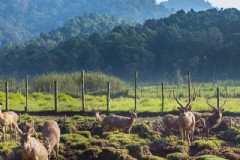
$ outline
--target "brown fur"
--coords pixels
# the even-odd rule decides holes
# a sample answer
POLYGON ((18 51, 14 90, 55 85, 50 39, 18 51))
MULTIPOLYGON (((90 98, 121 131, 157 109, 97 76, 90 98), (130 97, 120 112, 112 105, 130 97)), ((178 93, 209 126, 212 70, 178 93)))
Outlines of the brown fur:
POLYGON ((114 115, 107 116, 105 119, 105 123, 107 124, 109 131, 113 130, 114 129, 118 129, 124 132, 129 133, 130 133, 133 123, 134 124, 136 117, 137 119, 137 114, 136 112, 132 112, 130 117, 126 117, 122 116, 114 115))
POLYGON ((21 138, 22 156, 23 159, 26 160, 48 160, 48 153, 46 149, 38 140, 31 136, 33 132, 33 128, 30 128, 27 133, 23 133, 18 127, 19 126, 15 126, 19 133, 21 138))
POLYGON ((4 141, 8 140, 6 138, 7 128, 9 125, 12 131, 12 128, 14 128, 15 138, 17 141, 17 132, 15 127, 17 124, 18 119, 19 121, 19 116, 14 112, 13 111, 1 112, 1 109, 0 112, 0 123, 3 127, 3 133, 4 141))
POLYGON ((52 120, 48 120, 50 121, 45 122, 43 128, 42 134, 44 141, 44 145, 48 152, 49 157, 50 157, 53 150, 55 150, 56 156, 58 160, 59 147, 60 139, 60 129, 56 121, 52 120))

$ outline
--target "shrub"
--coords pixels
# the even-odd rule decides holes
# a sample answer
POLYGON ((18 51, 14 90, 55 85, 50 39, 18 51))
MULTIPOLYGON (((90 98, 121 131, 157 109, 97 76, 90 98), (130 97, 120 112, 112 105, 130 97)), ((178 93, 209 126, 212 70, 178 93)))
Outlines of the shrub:
POLYGON ((226 159, 218 157, 214 155, 202 155, 204 156, 200 156, 195 159, 197 160, 226 160, 226 159))
POLYGON ((189 160, 190 159, 188 155, 181 153, 174 153, 167 155, 166 159, 169 160, 189 160))
POLYGON ((218 140, 212 140, 208 139, 210 140, 197 140, 194 142, 194 146, 201 150, 208 149, 218 149, 219 147, 223 142, 224 141, 218 140))

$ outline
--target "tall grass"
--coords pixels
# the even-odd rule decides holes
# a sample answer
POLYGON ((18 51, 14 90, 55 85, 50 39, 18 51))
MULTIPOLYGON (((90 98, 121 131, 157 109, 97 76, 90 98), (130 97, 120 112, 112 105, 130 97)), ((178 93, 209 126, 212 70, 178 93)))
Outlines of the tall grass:
MULTIPOLYGON (((75 72, 73 73, 53 73, 45 74, 34 77, 33 78, 30 84, 31 87, 30 91, 42 91, 44 90, 48 92, 53 92, 53 84, 54 80, 57 80, 59 84, 59 91, 76 97, 80 95, 81 87, 81 72, 75 72)), ((115 95, 122 95, 127 94, 125 95, 126 97, 128 93, 127 88, 128 85, 125 82, 118 78, 113 76, 108 76, 102 73, 98 72, 86 72, 84 78, 85 76, 85 89, 88 94, 92 94, 97 95, 106 94, 107 90, 107 82, 110 81, 111 83, 112 94, 115 95)))

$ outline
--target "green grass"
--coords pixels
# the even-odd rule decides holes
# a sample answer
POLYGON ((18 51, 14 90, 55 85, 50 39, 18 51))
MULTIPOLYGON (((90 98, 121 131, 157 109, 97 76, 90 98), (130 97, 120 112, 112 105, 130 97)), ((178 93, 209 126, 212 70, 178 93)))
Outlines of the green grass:
MULTIPOLYGON (((28 108, 29 111, 45 111, 54 110, 54 98, 53 94, 34 93, 35 92, 29 95, 28 108)), ((59 98, 58 105, 58 111, 62 112, 63 111, 82 111, 82 106, 81 108, 82 103, 80 98, 75 98, 65 94, 61 93, 58 98, 59 98)), ((161 112, 161 99, 157 98, 137 98, 137 108, 138 112, 161 112)), ((129 111, 134 109, 134 98, 126 98, 120 97, 118 98, 112 98, 110 102, 110 111, 129 111)), ((91 105, 94 105, 95 108, 102 106, 102 111, 107 110, 106 105, 106 96, 102 95, 103 96, 97 96, 85 95, 85 111, 92 111, 91 105)), ((10 93, 9 96, 9 110, 24 111, 25 103, 25 97, 20 94, 10 93)), ((240 105, 239 99, 235 98, 229 98, 225 106, 225 111, 237 113, 240 113, 240 107, 235 107, 240 105)), ((206 103, 204 98, 198 98, 192 104, 193 108, 191 109, 194 111, 210 111, 211 109, 206 103)), ((178 105, 176 101, 172 98, 165 98, 165 106, 164 111, 167 112, 177 110, 178 105)), ((0 101, 4 103, 2 109, 5 109, 5 94, 2 92, 0 92, 0 101)), ((188 100, 187 98, 181 98, 180 100, 183 105, 187 104, 188 100)), ((209 100, 211 104, 216 105, 216 100, 217 99, 213 98, 209 100)), ((223 101, 222 99, 220 103, 223 101)))
POLYGON ((195 159, 197 160, 226 160, 228 159, 218 157, 214 155, 202 155, 204 156, 200 156, 195 159))
MULTIPOLYGON (((129 111, 134 109, 134 89, 132 86, 128 85, 119 79, 115 79, 115 77, 107 77, 98 73, 89 73, 85 82, 91 85, 87 81, 87 78, 95 87, 95 91, 93 88, 85 96, 85 111, 91 111, 91 104, 96 108, 102 105, 102 110, 106 110, 106 103, 107 99, 106 94, 106 86, 103 85, 107 80, 112 78, 115 83, 112 92, 124 90, 128 90, 129 92, 128 96, 111 96, 117 98, 112 98, 110 102, 110 111, 129 111), (98 81, 101 81, 101 86, 96 85, 98 81), (96 79, 91 76, 96 74, 96 79), (94 93, 99 91, 99 95, 94 93), (103 87, 105 87, 103 92, 103 87)), ((192 106, 193 111, 210 111, 211 109, 206 103, 206 98, 209 98, 209 102, 215 106, 217 105, 216 94, 216 87, 220 85, 220 105, 223 103, 225 94, 224 85, 228 83, 228 99, 225 107, 225 111, 236 113, 240 113, 240 107, 235 107, 240 105, 239 96, 240 98, 240 89, 239 82, 231 81, 223 82, 210 83, 195 83, 193 84, 196 88, 197 97, 192 106)), ((52 73, 52 74, 36 77, 33 81, 32 87, 40 85, 41 87, 46 81, 46 83, 53 79, 57 79, 61 80, 58 99, 58 111, 82 111, 82 104, 79 85, 75 82, 80 81, 79 77, 80 73, 73 73, 69 75, 72 79, 69 79, 68 75, 52 73), (74 95, 62 89, 66 84, 76 86, 79 93, 74 95)), ((162 104, 160 87, 144 84, 143 88, 141 84, 139 84, 137 100, 137 110, 140 112, 160 112, 162 104)), ((54 95, 49 93, 47 94, 35 92, 30 92, 28 103, 28 111, 45 111, 54 110, 54 95)), ((164 110, 165 112, 177 110, 178 105, 173 97, 172 92, 173 89, 179 93, 180 101, 185 106, 188 102, 188 92, 186 83, 179 86, 173 85, 165 85, 165 93, 164 110)), ((9 93, 9 109, 13 110, 24 111, 25 103, 25 95, 18 93, 9 93)), ((5 103, 5 94, 6 93, 0 92, 0 101, 5 103)), ((6 108, 4 103, 2 109, 6 108)))

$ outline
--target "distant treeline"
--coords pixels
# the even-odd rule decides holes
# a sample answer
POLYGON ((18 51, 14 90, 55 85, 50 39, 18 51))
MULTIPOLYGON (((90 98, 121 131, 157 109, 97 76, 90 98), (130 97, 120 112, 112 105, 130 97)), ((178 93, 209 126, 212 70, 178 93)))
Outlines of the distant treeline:
POLYGON ((40 32, 44 32, 49 31, 58 27, 62 26, 64 22, 76 16, 81 16, 85 13, 95 13, 104 14, 108 16, 115 16, 120 17, 127 20, 137 22, 142 22, 147 19, 152 18, 159 18, 168 16, 175 11, 166 8, 162 5, 157 5, 155 1, 156 0, 103 0, 105 1, 99 0, 34 0, 0 0, 0 47, 5 46, 11 44, 20 44, 27 40, 32 39, 32 37, 38 36, 40 32))
POLYGON ((44 73, 52 71, 62 71, 66 72, 84 69, 94 71, 102 71, 106 73, 119 76, 125 79, 132 79, 134 71, 138 70, 142 80, 149 80, 170 79, 174 81, 182 81, 184 75, 186 70, 190 68, 193 79, 205 80, 226 79, 235 79, 239 78, 240 65, 239 61, 240 57, 240 11, 233 9, 220 10, 214 9, 197 12, 191 10, 187 13, 181 10, 167 18, 146 20, 143 25, 131 26, 123 26, 115 27, 110 33, 105 36, 95 32, 86 39, 78 36, 69 39, 60 43, 55 47, 49 48, 49 40, 34 40, 29 42, 24 45, 8 47, 1 51, 0 56, 0 71, 1 75, 8 74, 18 75, 44 73))

